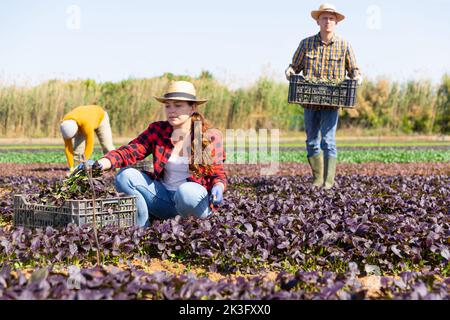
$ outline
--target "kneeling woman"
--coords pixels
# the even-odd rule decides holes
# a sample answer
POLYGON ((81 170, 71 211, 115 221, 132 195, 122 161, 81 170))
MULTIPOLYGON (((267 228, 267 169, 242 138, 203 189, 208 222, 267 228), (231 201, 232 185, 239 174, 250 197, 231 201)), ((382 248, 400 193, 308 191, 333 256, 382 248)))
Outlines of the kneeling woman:
POLYGON ((115 176, 115 184, 117 191, 137 196, 138 226, 147 226, 153 217, 164 219, 170 218, 179 214, 184 217, 191 215, 202 218, 208 217, 223 200, 223 193, 227 184, 227 180, 223 165, 225 157, 220 131, 209 128, 203 117, 197 110, 197 106, 207 101, 197 99, 195 89, 192 83, 184 81, 178 81, 172 83, 163 97, 154 97, 164 104, 167 121, 152 122, 147 129, 128 144, 109 152, 94 164, 104 170, 127 167, 152 154, 154 169, 153 173, 139 171, 133 168, 124 168, 115 176))

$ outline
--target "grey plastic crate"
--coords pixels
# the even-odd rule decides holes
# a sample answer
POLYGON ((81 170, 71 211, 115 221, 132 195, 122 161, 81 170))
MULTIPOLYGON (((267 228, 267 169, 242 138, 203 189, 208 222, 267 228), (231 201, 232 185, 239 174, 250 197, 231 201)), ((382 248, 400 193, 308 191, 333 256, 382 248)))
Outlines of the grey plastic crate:
MULTIPOLYGON (((92 200, 66 200, 61 207, 43 204, 28 203, 25 195, 14 195, 14 211, 13 222, 15 226, 38 227, 43 228, 50 226, 55 228, 67 226, 70 222, 79 226, 87 224, 92 225, 94 208, 92 200)), ((96 199, 95 208, 97 226, 102 227, 108 225, 113 225, 121 227, 126 227, 135 225, 137 221, 136 196, 124 196, 122 197, 103 199, 96 199)))
POLYGON ((357 81, 348 79, 337 85, 322 83, 313 83, 306 80, 300 75, 292 75, 290 78, 288 102, 303 105, 318 105, 327 107, 331 107, 354 108, 356 101, 357 85, 357 81))

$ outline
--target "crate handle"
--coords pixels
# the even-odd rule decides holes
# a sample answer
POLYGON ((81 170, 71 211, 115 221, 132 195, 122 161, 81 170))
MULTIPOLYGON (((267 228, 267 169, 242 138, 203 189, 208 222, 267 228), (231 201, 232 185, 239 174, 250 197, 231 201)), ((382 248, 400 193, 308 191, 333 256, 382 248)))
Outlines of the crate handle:
POLYGON ((113 204, 117 204, 120 202, 116 199, 112 199, 110 200, 100 200, 103 205, 113 204))

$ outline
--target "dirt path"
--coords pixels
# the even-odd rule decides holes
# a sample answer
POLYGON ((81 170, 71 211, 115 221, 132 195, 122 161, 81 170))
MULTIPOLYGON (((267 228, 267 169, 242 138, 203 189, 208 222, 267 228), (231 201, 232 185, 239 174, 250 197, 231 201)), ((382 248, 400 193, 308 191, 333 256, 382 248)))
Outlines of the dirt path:
MULTIPOLYGON (((450 175, 450 167, 449 163, 405 163, 401 164, 393 163, 388 164, 380 163, 346 164, 342 163, 338 164, 337 175, 350 175, 354 174, 369 175, 412 175, 417 174, 421 175, 442 174, 450 175)), ((0 165, 0 176, 19 176, 50 178, 55 177, 64 177, 68 172, 64 164, 24 164, 4 163, 0 165)), ((225 166, 228 176, 259 176, 261 173, 262 165, 250 165, 226 164, 225 166)), ((301 175, 310 174, 310 169, 307 164, 299 163, 280 163, 276 175, 301 175)), ((107 174, 113 174, 112 172, 107 174)))
MULTIPOLYGON (((388 142, 392 141, 395 142, 405 142, 416 141, 441 142, 450 141, 450 135, 400 135, 396 136, 380 135, 375 135, 365 136, 363 131, 360 132, 341 129, 337 132, 336 141, 342 141, 375 142, 379 141, 388 142)), ((0 145, 61 145, 62 141, 60 137, 50 138, 28 138, 24 137, 20 138, 8 138, 2 137, 0 140, 0 145)), ((303 132, 293 132, 281 131, 280 142, 298 142, 299 140, 303 141, 306 137, 303 132)), ((114 137, 114 143, 117 145, 125 144, 132 140, 135 137, 114 137)))
MULTIPOLYGON (((210 280, 216 282, 223 280, 228 280, 234 282, 240 277, 248 279, 258 277, 262 277, 264 281, 275 281, 279 273, 274 271, 270 271, 265 273, 261 273, 256 275, 252 274, 242 274, 238 273, 234 274, 222 274, 214 272, 208 272, 203 268, 199 267, 189 268, 180 263, 153 258, 150 261, 146 262, 135 259, 131 262, 131 266, 136 269, 144 271, 147 273, 151 274, 155 272, 165 272, 170 274, 179 275, 191 273, 200 278, 206 277, 210 280)), ((361 285, 364 290, 367 290, 367 298, 372 299, 378 299, 381 295, 381 276, 369 275, 370 276, 358 277, 356 279, 361 285)), ((55 266, 53 269, 53 273, 57 273, 68 277, 68 266, 55 266)), ((113 270, 113 268, 117 268, 121 270, 130 270, 130 264, 126 265, 106 265, 103 267, 107 270, 113 270)), ((28 280, 36 269, 29 268, 25 268, 20 270, 27 280, 28 280)), ((90 268, 95 267, 91 264, 83 264, 82 268, 90 268)), ((394 279, 398 279, 398 276, 387 276, 394 279)), ((17 277, 17 271, 12 271, 13 275, 17 277)))

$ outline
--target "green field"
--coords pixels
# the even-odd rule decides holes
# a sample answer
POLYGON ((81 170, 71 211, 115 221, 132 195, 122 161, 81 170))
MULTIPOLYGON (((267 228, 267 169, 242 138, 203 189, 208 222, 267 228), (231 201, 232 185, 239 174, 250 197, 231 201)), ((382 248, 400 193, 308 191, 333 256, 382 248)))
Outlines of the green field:
MULTIPOLYGON (((339 162, 344 163, 358 163, 371 162, 394 163, 429 162, 445 162, 450 161, 450 149, 448 150, 352 150, 338 151, 339 162)), ((66 163, 65 152, 49 151, 43 152, 6 152, 0 153, 0 163, 66 163)), ((249 161, 249 152, 243 152, 234 154, 236 163, 250 163, 258 161, 276 161, 277 155, 266 155, 260 154, 257 158, 254 153, 249 161)), ((306 151, 279 151, 278 158, 280 162, 297 162, 306 163, 306 151)), ((98 159, 103 155, 99 152, 95 152, 91 159, 98 159)), ((233 154, 227 154, 227 163, 233 163, 233 154)))

